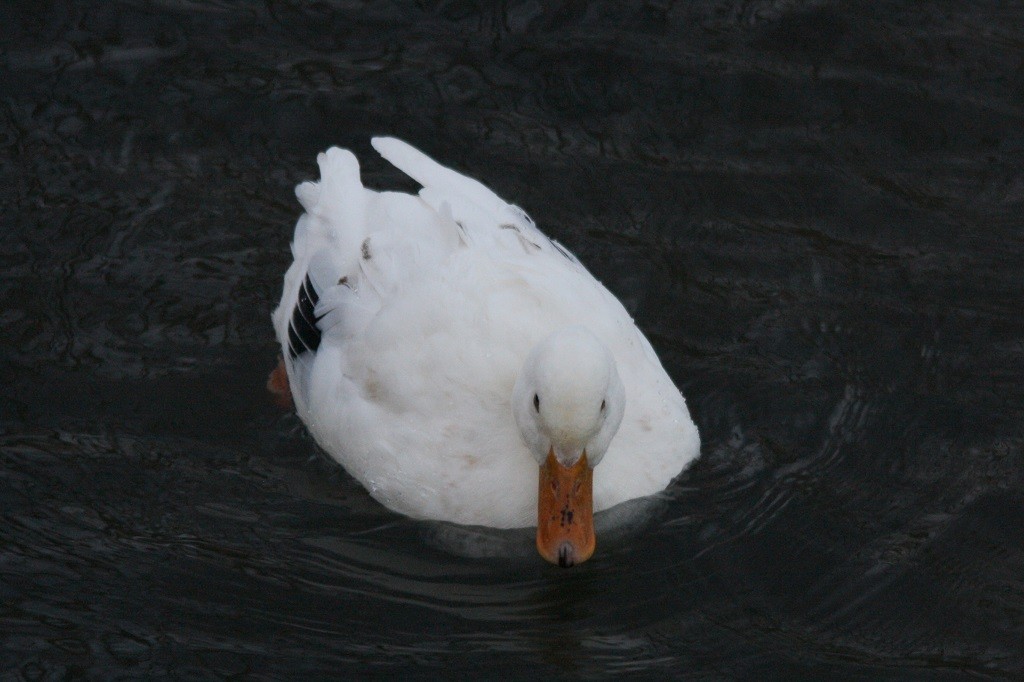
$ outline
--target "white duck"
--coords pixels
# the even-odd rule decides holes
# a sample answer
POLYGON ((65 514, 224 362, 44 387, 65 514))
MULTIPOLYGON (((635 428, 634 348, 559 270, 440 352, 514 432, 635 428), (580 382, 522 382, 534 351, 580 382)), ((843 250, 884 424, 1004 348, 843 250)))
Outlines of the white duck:
POLYGON ((527 215, 478 182, 441 166, 403 141, 376 137, 371 143, 383 157, 424 186, 418 196, 363 188, 357 161, 351 152, 334 147, 318 157, 322 181, 301 183, 295 191, 306 213, 298 219, 282 299, 273 316, 295 407, 317 442, 385 506, 412 517, 503 528, 537 526, 538 551, 548 560, 566 566, 588 559, 595 547, 592 513, 663 489, 699 454, 699 437, 684 400, 620 302, 565 249, 542 234, 527 215))

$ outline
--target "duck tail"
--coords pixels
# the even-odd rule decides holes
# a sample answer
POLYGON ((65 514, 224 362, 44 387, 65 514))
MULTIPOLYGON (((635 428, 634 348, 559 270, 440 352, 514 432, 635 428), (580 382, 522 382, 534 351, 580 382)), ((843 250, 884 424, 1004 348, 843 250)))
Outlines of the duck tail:
POLYGON ((350 151, 334 147, 317 156, 321 179, 300 183, 294 191, 305 212, 297 222, 291 247, 294 261, 286 274, 282 302, 273 315, 275 327, 284 352, 284 360, 291 383, 292 394, 298 406, 304 406, 309 384, 310 359, 314 357, 320 345, 321 335, 328 329, 326 317, 330 309, 322 305, 325 298, 330 302, 333 290, 339 288, 356 261, 367 228, 365 220, 368 201, 373 193, 362 186, 358 161, 350 151))
POLYGON ((306 212, 307 220, 300 222, 296 229, 294 248, 298 257, 310 247, 317 248, 321 239, 326 239, 344 252, 346 246, 360 243, 365 229, 365 216, 368 191, 361 184, 359 164, 355 156, 348 150, 333 147, 317 156, 321 177, 319 182, 311 181, 303 182, 296 187, 296 196, 306 212))

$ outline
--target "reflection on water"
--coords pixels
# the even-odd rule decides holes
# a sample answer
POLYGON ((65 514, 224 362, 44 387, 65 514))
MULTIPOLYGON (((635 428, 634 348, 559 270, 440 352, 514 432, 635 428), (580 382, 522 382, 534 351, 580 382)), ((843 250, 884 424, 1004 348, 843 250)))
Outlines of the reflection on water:
POLYGON ((5 677, 317 678, 351 672, 592 677, 644 673, 700 678, 1014 678, 1024 674, 1024 554, 1017 536, 1024 521, 1024 343, 1019 322, 1024 88, 1020 65, 1024 12, 1003 6, 862 8, 837 3, 507 4, 490 11, 450 2, 343 5, 270 2, 246 8, 219 2, 63 2, 0 7, 0 381, 0 669, 5 677), (369 151, 368 138, 380 132, 404 137, 517 201, 623 299, 687 397, 705 443, 702 458, 662 496, 603 516, 596 557, 567 573, 537 560, 530 531, 503 532, 413 521, 387 512, 314 446, 296 418, 275 408, 263 388, 277 353, 270 326, 298 207, 291 187, 313 175, 315 153, 334 143, 356 149, 372 185, 411 187, 369 151))

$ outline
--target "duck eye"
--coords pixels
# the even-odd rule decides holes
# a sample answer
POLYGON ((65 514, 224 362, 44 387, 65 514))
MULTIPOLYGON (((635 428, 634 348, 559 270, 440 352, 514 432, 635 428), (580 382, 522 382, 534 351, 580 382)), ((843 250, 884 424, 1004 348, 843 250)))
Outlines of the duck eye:
POLYGON ((539 407, 540 403, 539 396, 538 394, 535 394, 533 399, 533 403, 536 411, 539 413, 539 407))
POLYGON ((602 400, 600 407, 600 411, 603 412, 605 411, 606 407, 606 401, 604 400, 602 400))

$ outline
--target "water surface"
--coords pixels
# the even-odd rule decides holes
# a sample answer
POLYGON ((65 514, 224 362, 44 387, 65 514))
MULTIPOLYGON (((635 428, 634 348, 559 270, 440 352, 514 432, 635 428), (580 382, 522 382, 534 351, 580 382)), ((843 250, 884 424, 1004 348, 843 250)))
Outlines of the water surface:
POLYGON ((62 1, 0 6, 0 513, 0 677, 7 679, 119 678, 305 679, 347 675, 581 677, 666 674, 685 679, 1015 679, 1024 674, 1024 325, 1020 320, 1024 285, 1024 8, 1018 3, 717 2, 583 3, 361 2, 62 1), (291 188, 315 175, 315 154, 333 143, 356 151, 369 186, 415 188, 371 152, 369 136, 399 135, 521 205, 622 298, 686 397, 703 437, 703 456, 660 499, 642 529, 607 540, 591 562, 566 573, 520 551, 475 558, 462 549, 482 542, 384 510, 314 445, 295 417, 274 407, 263 386, 278 353, 270 325, 299 208, 291 188))

